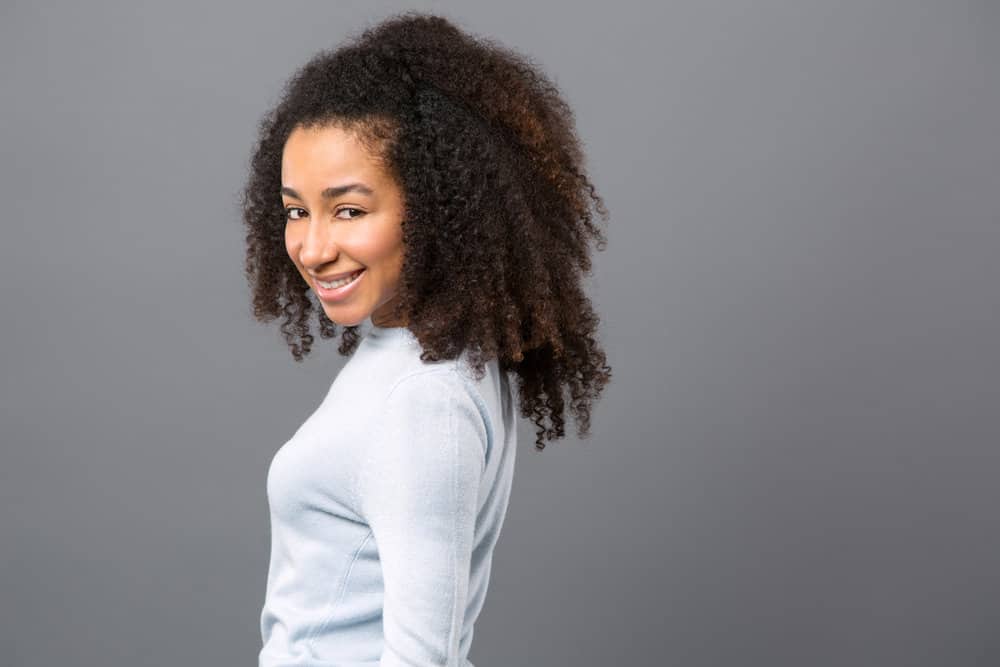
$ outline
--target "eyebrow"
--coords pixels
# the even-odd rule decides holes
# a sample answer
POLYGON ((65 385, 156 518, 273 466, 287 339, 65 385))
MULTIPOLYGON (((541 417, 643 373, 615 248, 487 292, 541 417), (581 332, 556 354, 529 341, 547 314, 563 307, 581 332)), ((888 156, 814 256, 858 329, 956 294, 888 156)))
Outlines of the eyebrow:
MULTIPOLYGON (((367 186, 361 183, 356 182, 338 186, 332 186, 325 189, 321 192, 322 199, 333 199, 349 192, 354 191, 367 195, 373 195, 373 190, 367 186)), ((282 185, 281 190, 281 194, 287 195, 302 200, 303 198, 293 189, 282 185)))

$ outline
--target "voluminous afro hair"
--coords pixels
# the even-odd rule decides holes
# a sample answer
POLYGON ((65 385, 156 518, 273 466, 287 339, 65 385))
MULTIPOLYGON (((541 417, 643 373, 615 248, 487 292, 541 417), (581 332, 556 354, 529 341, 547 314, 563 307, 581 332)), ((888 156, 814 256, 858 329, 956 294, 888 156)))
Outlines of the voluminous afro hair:
MULTIPOLYGON (((284 245, 285 214, 280 196, 281 160, 285 141, 293 129, 336 125, 351 130, 396 179, 406 200, 402 225, 404 256, 397 310, 421 344, 423 361, 454 359, 466 349, 477 377, 482 377, 485 361, 496 358, 502 371, 516 373, 521 415, 537 424, 536 449, 544 449, 544 440, 564 437, 565 388, 582 438, 589 436, 590 408, 612 376, 596 337, 599 320, 581 286, 581 277, 591 272, 590 241, 603 251, 608 243, 592 218, 591 207, 606 221, 609 214, 588 177, 572 111, 555 86, 531 60, 488 39, 469 35, 443 17, 411 11, 396 15, 353 36, 338 49, 320 51, 287 81, 277 106, 263 117, 242 200, 243 219, 248 230, 245 271, 252 288, 254 317, 264 323, 284 315, 281 330, 296 361, 301 361, 313 343, 309 320, 315 312, 321 338, 332 338, 338 331, 288 257, 284 245)), ((352 354, 361 338, 356 326, 344 326, 339 354, 352 354)))

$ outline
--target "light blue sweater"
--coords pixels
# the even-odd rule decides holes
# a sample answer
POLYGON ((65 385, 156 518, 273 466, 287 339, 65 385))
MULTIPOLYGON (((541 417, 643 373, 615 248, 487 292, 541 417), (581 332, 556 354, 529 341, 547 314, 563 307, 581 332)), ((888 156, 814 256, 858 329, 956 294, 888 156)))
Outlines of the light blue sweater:
POLYGON ((474 667, 468 659, 474 624, 485 602, 493 553, 508 505, 516 454, 515 387, 492 359, 481 382, 474 379, 465 354, 453 361, 421 362, 419 342, 409 329, 376 327, 369 318, 362 324, 360 344, 336 377, 323 401, 273 457, 266 477, 271 526, 270 560, 260 626, 263 645, 259 655, 259 667, 474 667))

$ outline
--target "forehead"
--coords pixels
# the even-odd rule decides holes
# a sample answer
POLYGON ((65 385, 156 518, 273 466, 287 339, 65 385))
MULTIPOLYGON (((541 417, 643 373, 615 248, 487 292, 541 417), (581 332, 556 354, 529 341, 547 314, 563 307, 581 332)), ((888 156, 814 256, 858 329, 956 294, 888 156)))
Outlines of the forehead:
POLYGON ((304 187, 305 182, 320 181, 350 177, 366 178, 370 180, 379 180, 382 171, 378 163, 353 132, 337 126, 327 126, 312 128, 297 127, 290 133, 283 149, 281 170, 283 183, 295 187, 289 181, 294 180, 304 187))

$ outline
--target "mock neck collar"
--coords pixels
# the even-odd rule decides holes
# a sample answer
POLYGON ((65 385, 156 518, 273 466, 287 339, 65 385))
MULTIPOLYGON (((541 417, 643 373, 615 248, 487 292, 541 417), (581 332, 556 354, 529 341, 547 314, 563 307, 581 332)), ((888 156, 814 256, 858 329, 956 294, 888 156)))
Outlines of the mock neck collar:
POLYGON ((386 327, 377 325, 373 322, 371 314, 362 322, 362 334, 364 338, 379 341, 415 341, 417 337, 406 327, 402 326, 386 327))

